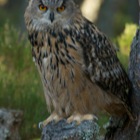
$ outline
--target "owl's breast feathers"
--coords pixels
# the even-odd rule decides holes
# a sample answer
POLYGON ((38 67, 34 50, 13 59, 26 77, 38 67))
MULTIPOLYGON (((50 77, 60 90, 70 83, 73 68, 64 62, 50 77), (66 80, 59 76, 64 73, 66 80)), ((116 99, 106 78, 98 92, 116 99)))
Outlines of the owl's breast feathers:
MULTIPOLYGON (((85 78, 89 82, 97 85, 108 95, 115 97, 117 97, 120 101, 125 107, 128 114, 132 117, 131 113, 131 109, 129 101, 129 95, 130 83, 128 77, 118 59, 115 50, 107 37, 102 33, 91 23, 85 19, 80 17, 76 19, 74 23, 65 28, 56 31, 52 29, 47 31, 43 31, 39 32, 39 31, 29 33, 29 37, 30 41, 33 46, 32 50, 32 54, 36 62, 39 66, 41 72, 44 76, 47 81, 46 86, 54 82, 53 88, 58 88, 57 89, 70 86, 71 90, 73 89, 72 85, 73 86, 81 87, 80 92, 86 84, 85 78), (61 83, 61 87, 56 86, 59 83, 61 83), (76 81, 76 84, 71 84, 76 81)), ((53 93, 53 89, 51 90, 53 93)))

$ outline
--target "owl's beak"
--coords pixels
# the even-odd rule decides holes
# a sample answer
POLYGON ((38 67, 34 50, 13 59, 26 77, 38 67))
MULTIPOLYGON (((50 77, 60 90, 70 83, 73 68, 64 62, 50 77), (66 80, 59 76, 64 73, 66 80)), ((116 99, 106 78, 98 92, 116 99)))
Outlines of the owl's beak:
POLYGON ((52 23, 54 20, 54 12, 50 12, 50 19, 52 23))

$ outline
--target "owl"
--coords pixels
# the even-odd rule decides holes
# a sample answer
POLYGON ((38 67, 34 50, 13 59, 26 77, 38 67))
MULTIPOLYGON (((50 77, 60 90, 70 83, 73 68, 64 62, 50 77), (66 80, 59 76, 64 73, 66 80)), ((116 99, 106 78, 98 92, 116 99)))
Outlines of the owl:
POLYGON ((41 123, 43 127, 53 120, 56 122, 64 118, 69 122, 75 121, 79 123, 84 120, 97 119, 98 112, 103 111, 107 112, 112 116, 116 116, 121 117, 127 114, 130 119, 134 119, 130 103, 130 94, 129 92, 131 85, 127 75, 117 57, 116 51, 109 39, 92 23, 83 17, 80 10, 73 0, 30 0, 24 16, 29 38, 32 45, 32 56, 41 78, 48 110, 52 114, 46 120, 41 123))

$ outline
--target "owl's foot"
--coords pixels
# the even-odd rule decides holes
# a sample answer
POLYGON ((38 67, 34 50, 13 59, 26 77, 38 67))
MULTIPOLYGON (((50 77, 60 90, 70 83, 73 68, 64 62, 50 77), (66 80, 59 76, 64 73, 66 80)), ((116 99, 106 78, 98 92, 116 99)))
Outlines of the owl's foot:
POLYGON ((82 121, 89 120, 98 120, 98 119, 95 115, 91 114, 82 115, 78 113, 76 113, 74 114, 67 119, 67 122, 70 123, 74 121, 76 121, 76 124, 79 125, 82 121))
POLYGON ((48 124, 53 121, 56 123, 60 121, 62 118, 56 113, 52 113, 47 119, 42 122, 39 123, 39 128, 42 129, 43 128, 48 124))

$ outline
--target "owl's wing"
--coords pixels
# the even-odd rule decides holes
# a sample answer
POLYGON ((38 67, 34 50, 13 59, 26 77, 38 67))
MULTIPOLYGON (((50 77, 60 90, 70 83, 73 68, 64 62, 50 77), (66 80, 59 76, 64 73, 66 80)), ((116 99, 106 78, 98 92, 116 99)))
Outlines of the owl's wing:
POLYGON ((115 94, 113 95, 117 96, 122 102, 123 100, 124 104, 129 104, 129 99, 128 101, 129 95, 130 82, 127 75, 119 61, 117 57, 116 51, 114 47, 110 42, 108 38, 102 33, 91 23, 87 21, 87 22, 83 27, 80 32, 82 33, 80 33, 82 37, 79 41, 83 48, 83 53, 85 66, 85 71, 90 80, 95 83, 107 93, 115 94))

